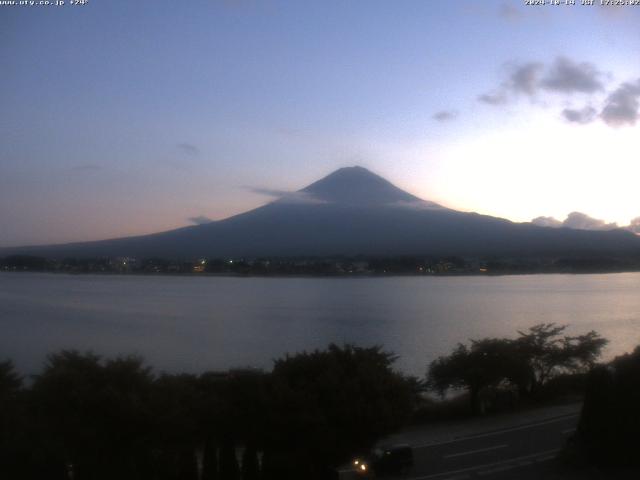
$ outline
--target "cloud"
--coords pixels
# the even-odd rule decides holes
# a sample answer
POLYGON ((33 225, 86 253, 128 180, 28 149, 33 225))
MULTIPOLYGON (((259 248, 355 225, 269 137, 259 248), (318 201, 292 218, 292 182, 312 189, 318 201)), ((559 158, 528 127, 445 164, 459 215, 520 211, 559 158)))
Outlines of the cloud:
POLYGON ((597 112, 592 106, 587 106, 581 109, 573 109, 565 108, 562 112, 563 117, 569 122, 574 123, 582 124, 586 124, 591 122, 597 118, 597 112))
POLYGON ((506 103, 509 98, 521 95, 533 97, 542 89, 555 93, 566 94, 580 93, 591 94, 603 90, 604 86, 601 80, 603 75, 593 64, 586 62, 577 62, 565 57, 557 57, 551 66, 540 62, 510 63, 507 69, 507 77, 496 91, 492 93, 481 95, 478 100, 494 105, 506 103))
POLYGON ((508 98, 503 92, 499 91, 497 92, 490 93, 479 95, 477 98, 480 102, 495 106, 502 105, 508 103, 508 98))
POLYGON ((282 190, 272 189, 260 187, 245 186, 243 188, 254 193, 271 197, 278 198, 294 193, 295 192, 291 192, 282 190))
POLYGON ((543 227, 548 227, 559 228, 564 224, 562 222, 552 217, 541 216, 530 220, 532 224, 543 227))
POLYGON ((432 116, 432 118, 440 122, 444 122, 453 120, 458 117, 458 112, 450 110, 444 110, 436 113, 432 116))
POLYGON ((499 6, 499 16, 507 20, 519 20, 522 16, 522 12, 511 4, 504 3, 499 6))
POLYGON ((494 106, 506 105, 515 101, 523 95, 536 100, 545 92, 568 100, 575 94, 587 96, 591 104, 582 108, 567 106, 560 113, 567 122, 579 125, 587 124, 599 119, 611 127, 618 127, 626 125, 635 125, 640 119, 640 79, 633 82, 622 83, 617 89, 607 92, 604 81, 608 76, 593 64, 588 62, 578 62, 563 56, 556 58, 551 65, 538 62, 512 63, 508 64, 506 77, 496 89, 478 96, 479 102, 494 106), (593 102, 602 103, 602 105, 593 106, 593 102))
POLYGON ((192 144, 188 143, 179 143, 178 145, 177 143, 177 148, 185 154, 191 156, 195 156, 199 155, 200 151, 200 149, 196 146, 192 144))
MULTIPOLYGON (((594 218, 582 212, 571 212, 563 222, 553 217, 540 216, 531 220, 532 224, 543 227, 561 228, 561 227, 574 229, 587 230, 610 230, 620 228, 616 223, 608 223, 603 220, 594 218)), ((638 219, 638 228, 640 231, 640 216, 638 219)))
POLYGON ((564 227, 583 230, 609 230, 619 228, 616 223, 607 223, 603 220, 594 218, 580 212, 571 212, 563 222, 564 227))
POLYGON ((610 126, 617 127, 626 124, 634 125, 640 118, 640 105, 639 101, 640 95, 640 79, 634 83, 624 83, 607 97, 601 116, 602 120, 610 126))
POLYGON ((399 201, 389 204, 390 206, 395 207, 412 210, 443 210, 446 208, 434 202, 423 200, 418 199, 413 201, 399 201))
POLYGON ((604 86, 601 80, 602 74, 593 64, 586 62, 577 63, 565 57, 558 57, 548 71, 546 75, 541 81, 541 87, 554 92, 564 93, 568 94, 575 93, 582 93, 589 94, 604 90, 604 86))
POLYGON ((625 228, 637 234, 640 234, 640 217, 636 217, 635 219, 631 220, 630 225, 626 226, 625 228))
POLYGON ((85 163, 87 164, 79 164, 72 167, 71 168, 72 171, 79 172, 93 172, 97 171, 102 170, 103 167, 97 164, 85 163))
POLYGON ((508 104, 512 99, 523 94, 532 98, 537 92, 540 85, 540 77, 544 67, 543 63, 535 62, 528 62, 523 64, 515 63, 508 63, 507 68, 508 76, 499 87, 491 92, 479 95, 477 98, 480 102, 495 106, 508 104))
POLYGON ((529 62, 521 65, 516 64, 512 65, 509 79, 505 86, 509 91, 516 93, 522 93, 531 96, 535 95, 539 87, 541 70, 542 72, 544 65, 537 62, 529 62))
POLYGON ((242 188, 258 194, 268 196, 276 199, 276 201, 280 203, 297 204, 319 204, 326 203, 325 201, 317 198, 308 192, 298 191, 288 191, 258 187, 247 186, 242 188))
POLYGON ((210 223, 215 221, 206 216, 200 215, 201 216, 191 217, 188 220, 194 224, 197 225, 201 225, 210 223))
POLYGON ((523 64, 515 63, 511 63, 507 65, 508 76, 501 84, 498 88, 490 92, 479 95, 477 98, 479 102, 494 106, 506 105, 515 98, 523 94, 530 97, 534 97, 539 88, 540 78, 544 65, 538 62, 528 62, 523 64))

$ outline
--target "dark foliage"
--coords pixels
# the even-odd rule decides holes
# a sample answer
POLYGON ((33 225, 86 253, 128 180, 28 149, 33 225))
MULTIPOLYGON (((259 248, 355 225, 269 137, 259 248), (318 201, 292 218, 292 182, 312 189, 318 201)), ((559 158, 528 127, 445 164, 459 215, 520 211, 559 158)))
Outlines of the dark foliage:
POLYGON ((349 345, 342 347, 331 344, 327 350, 300 354, 277 361, 274 368, 270 393, 271 409, 268 445, 270 445, 269 460, 281 478, 299 478, 302 473, 305 478, 324 478, 329 467, 337 465, 355 452, 369 449, 379 437, 400 427, 410 414, 415 404, 415 385, 402 375, 393 371, 391 367, 395 357, 377 347, 369 348, 360 348, 349 345), (284 452, 289 452, 302 463, 288 470, 276 465, 284 457, 284 452))
POLYGON ((36 377, 31 392, 32 414, 35 421, 34 430, 40 440, 38 450, 46 460, 39 466, 45 470, 57 470, 57 465, 66 465, 67 470, 73 470, 77 477, 90 479, 113 478, 116 474, 120 479, 137 478, 148 469, 151 460, 147 454, 151 420, 148 409, 148 402, 152 379, 148 368, 144 367, 140 359, 132 357, 101 362, 100 358, 90 353, 84 354, 71 351, 64 351, 50 356, 42 374, 36 377))
POLYGON ((332 344, 327 350, 289 356, 277 361, 272 375, 253 370, 237 370, 221 373, 156 375, 137 357, 105 359, 91 353, 64 351, 49 356, 43 370, 26 389, 11 362, 0 362, 0 478, 20 479, 129 480, 230 480, 268 478, 324 478, 340 461, 362 448, 368 448, 382 435, 398 427, 411 412, 418 383, 392 371, 393 355, 376 348, 339 347, 332 344))
POLYGON ((429 365, 427 385, 433 390, 443 394, 450 389, 468 389, 471 409, 473 413, 482 413, 485 409, 480 395, 484 390, 501 387, 520 396, 535 397, 550 380, 560 375, 570 373, 585 373, 594 365, 607 341, 593 331, 576 337, 561 336, 567 326, 558 326, 552 323, 535 325, 526 332, 519 332, 519 337, 515 339, 504 339, 489 338, 471 341, 469 346, 460 343, 450 355, 439 357, 429 365))
POLYGON ((632 353, 617 357, 609 365, 596 368, 589 374, 584 404, 576 436, 577 447, 589 463, 604 466, 630 466, 640 467, 637 438, 640 431, 640 346, 632 353))
POLYGON ((26 441, 22 427, 25 418, 25 414, 22 402, 24 396, 22 378, 16 371, 11 361, 2 361, 0 365, 0 465, 8 472, 13 474, 18 471, 24 461, 24 450, 20 448, 26 441))

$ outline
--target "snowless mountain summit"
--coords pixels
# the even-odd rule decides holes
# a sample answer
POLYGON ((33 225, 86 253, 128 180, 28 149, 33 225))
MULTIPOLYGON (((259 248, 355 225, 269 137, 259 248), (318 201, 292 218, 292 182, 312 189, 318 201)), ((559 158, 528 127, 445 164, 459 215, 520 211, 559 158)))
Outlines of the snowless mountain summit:
POLYGON ((640 237, 624 230, 594 231, 542 227, 528 223, 518 223, 490 216, 453 210, 419 198, 398 188, 383 178, 362 167, 349 167, 340 169, 298 191, 283 195, 279 199, 253 210, 221 220, 149 235, 60 245, 0 249, 0 255, 27 254, 57 258, 120 257, 192 259, 196 258, 323 257, 342 255, 394 256, 530 257, 622 257, 640 259, 640 237))
POLYGON ((320 201, 349 205, 367 206, 425 204, 434 206, 438 205, 423 200, 402 190, 383 178, 360 166, 342 168, 315 182, 300 191, 305 193, 320 201))

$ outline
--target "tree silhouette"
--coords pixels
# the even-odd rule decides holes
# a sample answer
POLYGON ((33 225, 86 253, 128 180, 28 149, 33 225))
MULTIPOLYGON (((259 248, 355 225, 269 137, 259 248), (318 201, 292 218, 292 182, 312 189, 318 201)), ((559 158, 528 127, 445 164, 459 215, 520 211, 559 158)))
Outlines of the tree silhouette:
POLYGON ((529 373, 526 386, 522 389, 532 394, 556 374, 566 372, 585 372, 594 365, 602 350, 607 343, 606 339, 601 338, 595 331, 591 331, 584 335, 576 336, 562 336, 568 325, 557 325, 553 323, 544 323, 533 326, 526 332, 518 331, 520 336, 516 341, 515 354, 528 365, 529 373))
POLYGON ((203 407, 203 400, 197 376, 188 374, 180 374, 174 375, 164 374, 157 378, 153 385, 153 393, 150 404, 151 413, 154 419, 154 426, 155 448, 160 458, 156 463, 160 468, 158 474, 160 478, 169 480, 188 479, 195 479, 197 470, 197 450, 203 446, 204 440, 198 417, 203 407))
POLYGON ((48 460, 47 469, 51 470, 50 477, 58 476, 61 469, 79 479, 138 478, 147 470, 149 461, 146 457, 150 419, 146 409, 152 378, 149 369, 143 366, 140 359, 133 357, 122 358, 103 363, 99 357, 91 353, 82 354, 74 351, 64 351, 49 357, 42 374, 36 377, 32 390, 33 403, 48 460))
POLYGON ((381 347, 361 348, 350 345, 342 347, 332 344, 325 350, 288 356, 275 362, 270 389, 269 447, 265 454, 265 469, 278 472, 279 478, 321 478, 327 475, 328 469, 344 461, 355 452, 367 450, 383 435, 397 429, 410 414, 415 402, 414 384, 391 368, 395 358, 393 354, 382 351, 381 347), (287 464, 282 465, 282 458, 287 458, 287 464))
POLYGON ((577 431, 576 438, 578 447, 588 462, 603 466, 630 467, 640 467, 640 460, 637 449, 637 440, 640 428, 640 345, 632 353, 617 357, 608 365, 595 368, 590 374, 588 378, 586 395, 577 431))
POLYGON ((16 371, 14 365, 11 360, 0 362, 0 477, 15 478, 28 460, 24 453, 23 444, 28 440, 25 436, 24 425, 26 418, 23 401, 24 394, 22 377, 16 371))
POLYGON ((450 355, 440 357, 432 362, 429 367, 427 385, 441 394, 452 388, 467 388, 470 396, 470 406, 473 413, 482 413, 483 409, 479 397, 482 389, 491 386, 496 386, 509 377, 513 376, 514 366, 511 362, 514 357, 511 340, 488 338, 480 340, 472 340, 469 348, 463 344, 459 344, 450 355))
POLYGON ((471 340, 470 345, 458 344, 451 354, 437 358, 429 366, 427 376, 427 386, 443 395, 447 390, 464 388, 469 391, 471 411, 477 414, 483 411, 480 396, 481 391, 486 388, 506 384, 517 387, 522 395, 532 395, 550 379, 559 374, 585 372, 594 365, 607 341, 593 331, 574 337, 568 336, 560 337, 566 327, 549 323, 532 326, 527 332, 519 332, 519 336, 516 340, 490 338, 471 340))

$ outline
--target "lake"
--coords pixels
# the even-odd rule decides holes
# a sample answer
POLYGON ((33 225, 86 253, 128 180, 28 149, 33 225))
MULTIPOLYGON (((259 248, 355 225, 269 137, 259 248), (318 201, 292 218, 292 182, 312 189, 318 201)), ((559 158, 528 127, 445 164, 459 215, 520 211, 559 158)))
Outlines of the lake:
POLYGON ((64 349, 90 350, 103 355, 140 354, 157 370, 197 372, 249 366, 270 369, 274 359, 293 352, 326 347, 330 342, 353 343, 361 346, 382 345, 400 356, 395 366, 405 372, 423 376, 429 362, 439 355, 448 353, 456 343, 485 336, 516 336, 517 331, 545 321, 569 325, 568 334, 581 334, 593 329, 611 341, 605 351, 606 359, 631 350, 640 343, 640 273, 577 275, 552 275, 437 277, 300 278, 266 278, 85 275, 19 273, 0 273, 0 359, 11 358, 23 373, 38 373, 48 353, 64 349))

